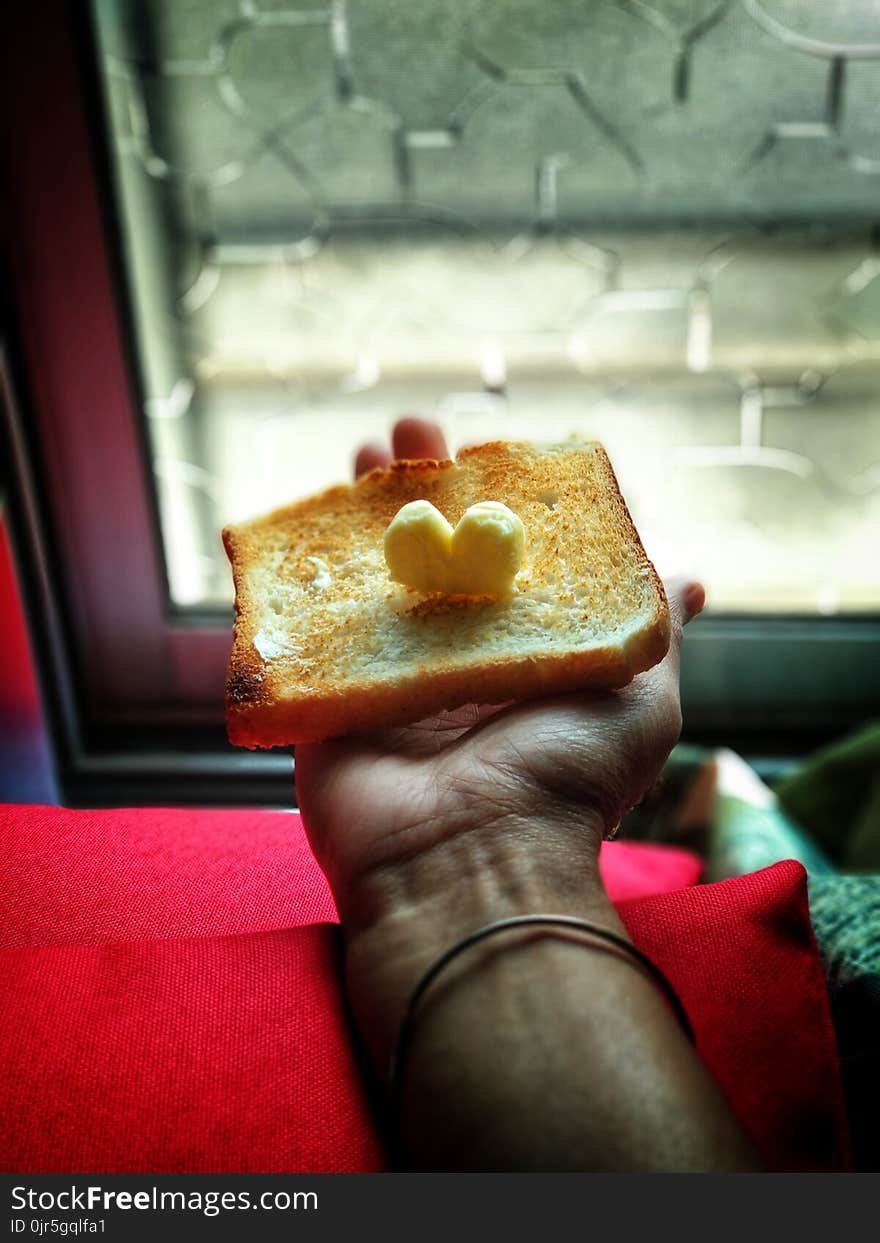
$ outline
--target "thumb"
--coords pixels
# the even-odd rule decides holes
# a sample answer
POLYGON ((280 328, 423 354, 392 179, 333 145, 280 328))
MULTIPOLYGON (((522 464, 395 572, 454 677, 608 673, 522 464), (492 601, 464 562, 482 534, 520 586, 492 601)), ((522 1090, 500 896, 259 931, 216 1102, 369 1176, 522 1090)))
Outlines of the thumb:
POLYGON ((677 668, 682 636, 683 627, 701 612, 705 604, 706 597, 705 590, 700 582, 684 576, 674 576, 664 581, 669 607, 671 623, 670 654, 677 668))
POLYGON ((671 613, 673 617, 673 625, 678 625, 679 629, 695 618, 703 610, 706 600, 705 589, 700 582, 685 576, 674 576, 665 580, 664 584, 671 613))

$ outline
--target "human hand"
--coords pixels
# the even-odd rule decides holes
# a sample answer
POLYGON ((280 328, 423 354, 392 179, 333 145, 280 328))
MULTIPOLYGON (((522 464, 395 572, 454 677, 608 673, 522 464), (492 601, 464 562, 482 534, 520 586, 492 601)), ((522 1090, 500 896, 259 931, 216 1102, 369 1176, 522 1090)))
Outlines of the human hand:
MULTIPOLYGON (((680 731, 679 660, 682 626, 701 610, 705 597, 699 584, 683 581, 666 584, 672 621, 671 645, 666 659, 619 691, 569 694, 502 706, 474 705, 403 728, 296 748, 296 784, 312 847, 329 880, 347 938, 350 979, 357 979, 352 1000, 376 1056, 384 1056, 405 995, 433 954, 489 918, 540 910, 601 917, 607 926, 621 928, 600 887, 597 865, 600 840, 652 786, 680 731)), ((435 425, 411 417, 397 423, 392 437, 395 458, 447 458, 443 436, 435 425)), ((383 446, 367 446, 357 455, 357 473, 392 459, 383 446)))

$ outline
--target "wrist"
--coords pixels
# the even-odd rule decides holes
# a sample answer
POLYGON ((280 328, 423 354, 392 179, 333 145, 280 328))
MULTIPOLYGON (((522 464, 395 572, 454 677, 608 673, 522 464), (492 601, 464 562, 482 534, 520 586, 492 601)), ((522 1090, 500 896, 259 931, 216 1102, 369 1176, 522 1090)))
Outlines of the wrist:
POLYGON ((510 916, 543 912, 585 917, 619 930, 621 926, 603 888, 597 866, 603 826, 599 816, 587 813, 573 822, 545 817, 521 822, 508 818, 487 828, 459 832, 417 857, 385 866, 361 880, 361 896, 342 917, 346 940, 346 971, 348 994, 360 1031, 378 1068, 384 1069, 396 1028, 409 995, 425 970, 456 941, 487 923, 510 916))

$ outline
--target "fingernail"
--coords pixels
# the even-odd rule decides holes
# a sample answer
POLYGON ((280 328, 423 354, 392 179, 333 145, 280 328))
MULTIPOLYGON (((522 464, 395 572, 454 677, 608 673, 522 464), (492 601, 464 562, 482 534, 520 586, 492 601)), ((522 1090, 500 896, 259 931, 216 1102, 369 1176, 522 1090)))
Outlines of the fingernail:
POLYGON ((690 620, 699 614, 704 609, 706 597, 703 585, 697 582, 691 582, 684 588, 683 597, 688 620, 690 620))

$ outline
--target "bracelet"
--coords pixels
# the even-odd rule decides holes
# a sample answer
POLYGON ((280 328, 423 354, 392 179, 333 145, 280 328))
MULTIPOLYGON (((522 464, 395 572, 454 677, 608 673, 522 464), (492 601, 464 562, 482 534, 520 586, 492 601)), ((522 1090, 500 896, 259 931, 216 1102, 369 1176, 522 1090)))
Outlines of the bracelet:
POLYGON ((671 983, 656 964, 645 954, 621 935, 590 921, 572 916, 548 914, 531 914, 500 919, 478 929, 462 938, 443 953, 424 973, 413 990, 405 1007, 391 1055, 389 1067, 389 1086, 392 1097, 397 1095, 402 1069, 411 1039, 413 1021, 417 1007, 430 986, 447 965, 473 945, 496 934, 512 928, 533 926, 580 931, 604 941, 623 953, 657 985, 669 1004, 684 1034, 690 1043, 696 1044, 694 1032, 682 1003, 671 983))

